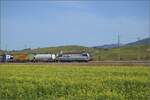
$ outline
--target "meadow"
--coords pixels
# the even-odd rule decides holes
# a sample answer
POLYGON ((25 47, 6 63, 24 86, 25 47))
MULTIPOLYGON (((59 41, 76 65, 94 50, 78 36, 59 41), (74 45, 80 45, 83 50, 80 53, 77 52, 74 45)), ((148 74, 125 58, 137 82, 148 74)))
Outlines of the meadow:
POLYGON ((88 65, 90 66, 85 65, 57 64, 0 64, 0 100, 150 100, 150 67, 142 66, 116 66, 88 65))

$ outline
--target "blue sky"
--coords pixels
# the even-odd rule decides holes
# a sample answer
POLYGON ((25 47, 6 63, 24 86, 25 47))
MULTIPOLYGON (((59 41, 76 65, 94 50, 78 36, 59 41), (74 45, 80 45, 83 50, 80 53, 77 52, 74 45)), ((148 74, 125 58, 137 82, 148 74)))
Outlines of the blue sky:
POLYGON ((22 49, 26 47, 35 48, 40 47, 44 47, 64 45, 73 45, 94 46, 99 45, 117 43, 117 35, 119 32, 121 39, 121 43, 126 43, 130 42, 135 41, 139 38, 145 38, 149 36, 149 19, 150 15, 149 7, 150 5, 148 0, 141 0, 131 1, 127 0, 105 1, 102 0, 98 1, 56 1, 46 1, 35 0, 31 1, 1 1, 1 24, 2 44, 2 48, 11 50, 14 49, 22 49))

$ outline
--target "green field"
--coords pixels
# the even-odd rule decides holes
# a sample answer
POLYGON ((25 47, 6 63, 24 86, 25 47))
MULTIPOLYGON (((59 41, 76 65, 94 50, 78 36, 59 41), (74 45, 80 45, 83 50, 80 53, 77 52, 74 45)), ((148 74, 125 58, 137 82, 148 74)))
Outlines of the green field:
POLYGON ((90 65, 88 66, 84 65, 80 65, 62 64, 64 65, 56 64, 41 64, 37 65, 29 64, 0 64, 0 100, 150 100, 150 67, 138 66, 99 66, 101 65, 94 66, 90 65))

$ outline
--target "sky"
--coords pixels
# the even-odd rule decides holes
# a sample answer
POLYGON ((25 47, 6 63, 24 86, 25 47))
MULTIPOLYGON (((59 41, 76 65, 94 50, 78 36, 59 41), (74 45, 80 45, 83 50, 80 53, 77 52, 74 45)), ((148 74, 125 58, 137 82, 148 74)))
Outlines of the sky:
POLYGON ((1 35, 2 49, 13 50, 28 48, 33 48, 46 47, 66 45, 75 45, 90 46, 88 47, 107 44, 113 44, 117 43, 117 36, 119 33, 121 42, 123 44, 135 41, 138 39, 142 39, 148 37, 150 33, 149 27, 150 19, 149 21, 150 16, 149 11, 150 13, 150 4, 149 0, 113 0, 115 1, 109 0, 105 1, 101 0, 99 1, 95 0, 95 1, 90 0, 84 1, 59 1, 37 0, 27 1, 23 0, 21 1, 1 0, 0 4, 1 30, 0 29, 1 35))

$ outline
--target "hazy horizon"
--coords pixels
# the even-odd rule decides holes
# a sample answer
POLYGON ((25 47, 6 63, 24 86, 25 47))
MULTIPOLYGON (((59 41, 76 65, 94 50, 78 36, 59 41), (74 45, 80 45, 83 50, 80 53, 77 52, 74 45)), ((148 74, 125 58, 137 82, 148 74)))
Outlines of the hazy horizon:
POLYGON ((129 0, 119 1, 120 0, 112 1, 6 1, 1 0, 1 21, 2 49, 14 50, 28 48, 50 47, 65 45, 75 45, 88 46, 88 47, 107 44, 113 44, 117 43, 117 37, 119 32, 120 38, 122 44, 137 41, 138 38, 143 39, 148 37, 150 33, 149 30, 149 21, 150 16, 149 12, 150 4, 149 0, 127 1, 129 0))

